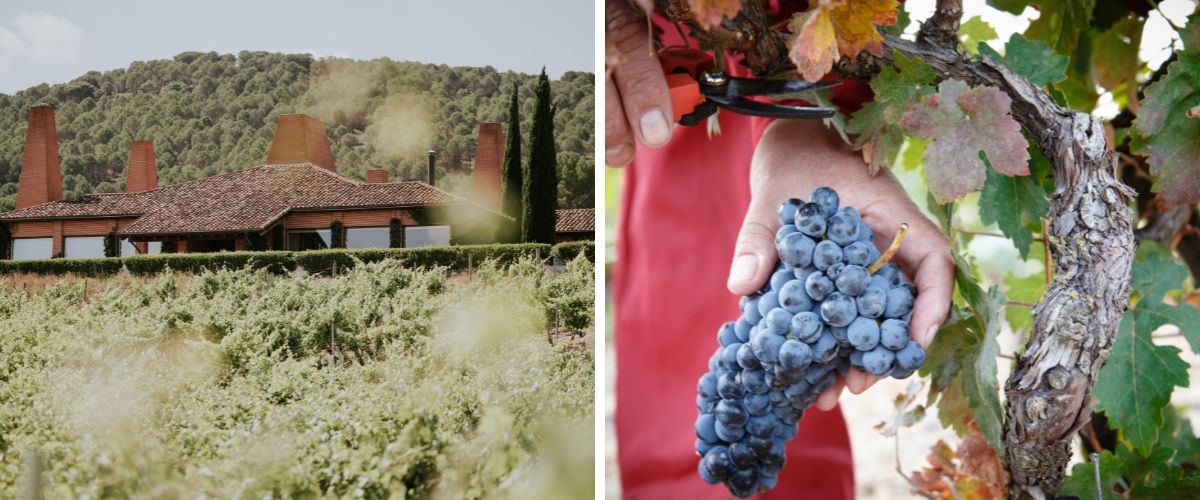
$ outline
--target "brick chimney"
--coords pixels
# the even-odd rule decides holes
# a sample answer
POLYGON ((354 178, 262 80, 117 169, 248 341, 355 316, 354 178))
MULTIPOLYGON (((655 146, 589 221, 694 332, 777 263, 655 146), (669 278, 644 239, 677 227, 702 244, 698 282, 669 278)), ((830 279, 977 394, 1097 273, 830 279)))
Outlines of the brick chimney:
POLYGON ((387 171, 383 169, 369 169, 367 172, 367 183, 387 183, 389 180, 389 176, 387 171))
POLYGON ((336 172, 334 158, 329 145, 324 125, 316 119, 303 114, 289 114, 279 116, 278 124, 267 159, 267 164, 304 163, 311 163, 336 172))
POLYGON ((54 111, 50 106, 42 105, 31 108, 29 112, 27 136, 20 169, 16 208, 20 209, 62 199, 63 193, 54 111))
POLYGON ((501 199, 501 166, 504 154, 504 133, 500 123, 480 123, 474 163, 471 187, 471 197, 477 202, 485 206, 499 209, 501 199))
POLYGON ((149 141, 133 141, 131 148, 127 172, 125 192, 132 193, 152 190, 158 188, 156 165, 153 144, 149 141))

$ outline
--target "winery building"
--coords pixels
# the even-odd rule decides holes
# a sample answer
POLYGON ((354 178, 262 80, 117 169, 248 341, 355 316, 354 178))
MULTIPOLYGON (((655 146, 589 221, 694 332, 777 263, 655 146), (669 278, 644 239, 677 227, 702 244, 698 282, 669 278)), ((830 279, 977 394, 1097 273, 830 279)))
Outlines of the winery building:
MULTIPOLYGON (((64 200, 54 113, 48 105, 31 108, 19 179, 15 211, 0 213, 0 222, 6 223, 11 241, 11 259, 105 257, 105 246, 118 242, 120 256, 166 252, 201 252, 245 250, 307 250, 341 246, 351 248, 432 246, 459 243, 491 243, 498 228, 512 219, 499 211, 503 132, 499 124, 481 124, 469 200, 420 181, 389 182, 386 170, 369 170, 367 183, 339 174, 322 123, 301 113, 281 116, 265 163, 242 170, 159 188, 153 146, 150 142, 134 142, 130 153, 125 192, 89 195, 64 200)), ((433 176, 433 157, 431 151, 429 176, 433 176)))

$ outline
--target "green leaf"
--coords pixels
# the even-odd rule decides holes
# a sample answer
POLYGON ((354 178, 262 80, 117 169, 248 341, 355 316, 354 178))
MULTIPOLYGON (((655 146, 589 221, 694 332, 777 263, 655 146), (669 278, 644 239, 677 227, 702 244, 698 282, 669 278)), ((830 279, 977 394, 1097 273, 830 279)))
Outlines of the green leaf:
POLYGON ((987 0, 987 4, 999 10, 1013 14, 1020 15, 1029 4, 1029 0, 987 0))
MULTIPOLYGON (((1006 274, 1005 281, 1006 288, 1005 293, 1009 300, 1019 301, 1034 304, 1038 303, 1045 292, 1046 285, 1044 272, 1036 272, 1022 278, 1017 278, 1011 273, 1006 274)), ((1006 305, 1005 312, 1005 317, 1014 332, 1018 332, 1031 325, 1031 308, 1022 306, 1006 305)), ((1043 253, 1041 245, 1033 245, 1030 258, 1041 260, 1043 253)))
POLYGON ((970 88, 962 81, 952 79, 941 82, 937 93, 923 97, 917 102, 910 104, 900 119, 900 126, 907 134, 932 141, 923 154, 925 176, 930 190, 940 202, 954 199, 983 187, 986 177, 986 167, 979 152, 984 152, 993 168, 1007 175, 1028 175, 1028 142, 1021 133, 1021 127, 1011 116, 1011 99, 997 88, 988 86, 970 88))
POLYGON ((959 38, 965 50, 971 54, 977 54, 979 42, 985 42, 996 38, 997 34, 993 27, 979 16, 974 16, 959 25, 959 38))
POLYGON ((883 68, 870 84, 875 98, 857 111, 845 124, 845 132, 855 136, 853 146, 864 151, 864 157, 873 171, 890 166, 898 154, 903 138, 899 128, 895 124, 912 101, 935 92, 932 85, 936 77, 932 67, 923 61, 896 53, 894 57, 894 66, 883 68))
POLYGON ((1060 91, 1071 108, 1083 112, 1091 112, 1098 100, 1097 86, 1091 66, 1091 38, 1083 37, 1080 41, 1072 54, 1067 69, 1067 79, 1057 84, 1056 88, 1060 91))
MULTIPOLYGON (((1139 455, 1122 442, 1115 453, 1105 450, 1100 455, 1100 482, 1106 498, 1151 499, 1174 498, 1196 498, 1200 493, 1200 474, 1193 470, 1187 470, 1170 463, 1176 451, 1166 446, 1156 445, 1147 455, 1139 455)), ((1096 498, 1096 481, 1092 463, 1079 463, 1073 467, 1070 474, 1060 487, 1059 495, 1082 498, 1096 498)))
POLYGON ((1066 56, 1055 54, 1051 48, 1041 41, 1029 40, 1019 34, 1013 33, 1005 46, 1005 54, 1001 56, 987 44, 980 44, 979 49, 980 54, 992 58, 1006 66, 1014 72, 1040 87, 1067 79, 1066 70, 1070 59, 1066 56))
POLYGON ((1186 117, 1189 109, 1200 105, 1200 50, 1188 49, 1177 53, 1178 59, 1171 63, 1165 76, 1147 88, 1133 128, 1142 139, 1133 142, 1133 152, 1147 156, 1154 182, 1154 188, 1167 206, 1200 202, 1200 170, 1194 167, 1200 163, 1200 119, 1186 117))
POLYGON ((1003 426, 996 361, 999 350, 997 339, 1001 326, 1000 318, 1006 299, 995 285, 985 292, 981 289, 964 259, 956 253, 956 290, 966 302, 969 312, 956 307, 950 323, 939 331, 927 354, 927 360, 920 373, 931 377, 930 404, 940 395, 939 413, 943 422, 954 427, 960 435, 966 434, 968 421, 974 421, 987 441, 999 454, 1003 454, 1003 426))
POLYGON ((1033 238, 1028 225, 1045 217, 1049 204, 1045 193, 1032 176, 1008 176, 1002 175, 988 168, 986 180, 979 199, 980 218, 984 224, 996 224, 1004 235, 1010 238, 1022 257, 1027 258, 1033 238))
POLYGON ((1133 284, 1142 300, 1124 314, 1107 363, 1099 372, 1093 393, 1099 402, 1097 409, 1104 411, 1109 418, 1110 426, 1120 430, 1123 438, 1142 454, 1150 452, 1163 425, 1163 409, 1168 405, 1174 387, 1188 387, 1188 364, 1180 358, 1178 348, 1153 344, 1152 332, 1165 324, 1175 324, 1192 332, 1188 339, 1195 350, 1198 338, 1193 325, 1200 325, 1200 311, 1187 304, 1172 306, 1162 302, 1165 292, 1179 287, 1188 271, 1170 258, 1164 258, 1161 252, 1143 251, 1141 260, 1134 261, 1133 284))
POLYGON ((1144 21, 1133 18, 1126 18, 1119 21, 1106 31, 1095 37, 1091 57, 1097 81, 1108 90, 1114 90, 1123 84, 1133 84, 1139 66, 1138 53, 1144 21))
POLYGON ((1039 0, 1037 4, 1040 12, 1039 17, 1031 23, 1026 33, 1029 38, 1044 41, 1061 54, 1070 54, 1075 48, 1080 39, 1080 35, 1089 29, 1091 16, 1096 0, 1039 0))

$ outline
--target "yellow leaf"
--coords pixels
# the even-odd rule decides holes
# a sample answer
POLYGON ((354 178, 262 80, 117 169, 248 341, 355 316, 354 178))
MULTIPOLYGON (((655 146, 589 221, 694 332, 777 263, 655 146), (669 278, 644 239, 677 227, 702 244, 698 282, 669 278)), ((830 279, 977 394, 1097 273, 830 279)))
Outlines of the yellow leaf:
POLYGON ((799 74, 807 81, 817 81, 829 72, 838 56, 854 58, 864 51, 882 57, 883 40, 876 29, 876 25, 892 25, 897 21, 898 0, 820 0, 816 7, 805 12, 797 13, 789 24, 789 29, 795 34, 792 40, 789 55, 799 74))
POLYGON ((688 4, 695 20, 702 28, 707 29, 719 25, 724 17, 732 18, 736 16, 742 7, 742 0, 688 0, 688 4))

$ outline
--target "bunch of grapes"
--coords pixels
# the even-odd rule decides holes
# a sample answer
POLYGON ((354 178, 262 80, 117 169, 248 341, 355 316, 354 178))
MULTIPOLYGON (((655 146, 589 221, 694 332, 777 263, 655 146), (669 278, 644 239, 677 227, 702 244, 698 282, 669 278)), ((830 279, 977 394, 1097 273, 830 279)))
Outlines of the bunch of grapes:
POLYGON ((908 325, 916 292, 915 286, 903 281, 899 267, 887 262, 899 245, 907 226, 902 224, 891 247, 882 256, 873 243, 873 233, 853 207, 839 207, 838 195, 832 188, 816 188, 807 203, 795 198, 787 201, 778 210, 782 226, 775 235, 780 264, 760 293, 740 299, 742 314, 736 322, 724 323, 717 333, 720 346, 708 362, 709 371, 699 379, 697 403, 700 414, 695 424, 700 477, 711 485, 722 481, 733 495, 743 498, 774 487, 785 460, 785 443, 794 437, 803 411, 814 403, 821 392, 833 385, 835 377, 853 367, 874 375, 907 378, 925 362, 925 352, 910 337, 908 325))

